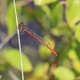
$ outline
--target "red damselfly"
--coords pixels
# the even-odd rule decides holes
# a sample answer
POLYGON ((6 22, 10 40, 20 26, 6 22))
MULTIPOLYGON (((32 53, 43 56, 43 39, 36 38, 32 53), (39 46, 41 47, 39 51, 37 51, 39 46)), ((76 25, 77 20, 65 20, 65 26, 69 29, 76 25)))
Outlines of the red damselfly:
POLYGON ((25 31, 30 35, 36 39, 38 41, 45 46, 50 50, 51 50, 52 53, 56 56, 57 56, 57 53, 51 48, 50 44, 47 43, 40 37, 34 32, 26 25, 24 23, 20 23, 19 26, 19 30, 21 34, 24 34, 24 30, 25 31))

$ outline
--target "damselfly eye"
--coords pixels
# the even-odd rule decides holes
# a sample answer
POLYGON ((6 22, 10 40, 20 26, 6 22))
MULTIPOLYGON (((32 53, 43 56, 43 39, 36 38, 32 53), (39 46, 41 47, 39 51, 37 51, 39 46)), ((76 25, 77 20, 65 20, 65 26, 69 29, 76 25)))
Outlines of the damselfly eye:
POLYGON ((23 26, 23 22, 22 22, 17 26, 21 26, 22 27, 23 26))
POLYGON ((23 22, 21 22, 20 25, 23 26, 23 22))

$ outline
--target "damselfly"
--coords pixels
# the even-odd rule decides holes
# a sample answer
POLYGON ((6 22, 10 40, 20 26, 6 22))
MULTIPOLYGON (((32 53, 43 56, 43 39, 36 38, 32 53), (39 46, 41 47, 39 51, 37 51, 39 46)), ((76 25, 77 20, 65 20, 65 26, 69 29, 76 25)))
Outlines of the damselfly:
POLYGON ((20 23, 19 26, 19 30, 21 34, 24 34, 24 30, 25 31, 30 35, 33 37, 39 42, 45 46, 50 50, 51 50, 52 53, 56 56, 57 56, 57 53, 51 48, 50 44, 46 43, 45 42, 45 41, 34 32, 26 25, 24 23, 20 23))

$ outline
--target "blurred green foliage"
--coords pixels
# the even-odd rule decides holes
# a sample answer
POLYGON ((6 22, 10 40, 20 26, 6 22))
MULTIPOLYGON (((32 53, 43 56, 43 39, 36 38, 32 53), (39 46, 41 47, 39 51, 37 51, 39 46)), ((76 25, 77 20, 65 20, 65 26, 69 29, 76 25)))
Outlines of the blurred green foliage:
MULTIPOLYGON (((11 36, 16 32, 16 20, 15 22, 16 18, 15 17, 14 6, 12 2, 9 6, 9 8, 7 12, 6 18, 6 22, 8 27, 7 26, 8 30, 8 35, 11 36)), ((16 7, 18 15, 19 15, 20 11, 19 5, 17 3, 16 7)))
MULTIPOLYGON (((20 59, 20 55, 18 50, 14 49, 9 49, 8 54, 6 54, 6 50, 5 49, 4 56, 5 54, 4 59, 14 67, 19 70, 21 70, 20 64, 21 66, 20 59), (15 58, 15 59, 14 60, 14 58, 15 58)), ((23 54, 22 53, 23 63, 23 68, 24 72, 28 72, 32 70, 32 66, 28 58, 29 57, 27 57, 23 54)), ((7 50, 8 50, 8 49, 7 48, 7 50)))
POLYGON ((75 76, 73 72, 67 68, 62 66, 59 66, 58 69, 57 67, 53 73, 58 79, 59 77, 59 80, 74 80, 75 76))
MULTIPOLYGON (((23 60, 23 69, 25 76, 25 80, 80 80, 80 1, 78 0, 66 0, 65 2, 65 6, 66 6, 65 10, 63 9, 64 7, 62 7, 61 1, 55 0, 34 0, 34 5, 37 7, 33 8, 32 8, 28 5, 23 4, 23 2, 18 0, 16 3, 17 8, 17 12, 19 21, 27 21, 34 22, 34 21, 38 22, 40 27, 42 28, 42 33, 40 34, 45 36, 42 38, 46 40, 51 44, 50 46, 54 48, 52 49, 55 49, 58 55, 57 57, 52 56, 51 53, 45 46, 41 45, 40 44, 38 51, 40 56, 40 61, 33 66, 28 57, 25 52, 22 54, 23 60), (64 19, 62 18, 66 18, 66 22, 64 19), (50 60, 49 62, 49 57, 51 58, 50 60), (65 16, 62 14, 65 13, 65 16), (20 17, 23 16, 24 18, 20 17), (51 54, 51 57, 50 56, 51 54), (30 76, 27 76, 28 75, 30 76)), ((19 71, 21 70, 20 63, 20 59, 19 50, 11 48, 2 48, 4 49, 0 50, 0 72, 4 72, 10 70, 11 68, 15 68, 18 72, 19 71)), ((8 32, 8 36, 13 36, 16 32, 16 26, 14 10, 13 4, 14 3, 9 0, 7 13, 6 16, 6 23, 8 32)), ((6 80, 2 78, 1 78, 1 80, 6 80)), ((4 75, 3 75, 4 77, 6 76, 4 75)), ((38 57, 36 60, 37 61, 38 57)))

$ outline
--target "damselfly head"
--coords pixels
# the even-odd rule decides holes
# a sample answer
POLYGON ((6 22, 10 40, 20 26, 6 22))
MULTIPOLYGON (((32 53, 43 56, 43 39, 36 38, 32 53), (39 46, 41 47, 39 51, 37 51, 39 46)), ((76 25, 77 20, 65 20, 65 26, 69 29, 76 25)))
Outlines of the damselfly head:
POLYGON ((25 26, 23 22, 22 21, 19 25, 19 29, 20 28, 24 30, 26 29, 26 24, 25 26))
POLYGON ((24 32, 23 23, 21 22, 18 26, 18 27, 20 34, 24 34, 24 32))
POLYGON ((30 30, 29 27, 22 22, 18 25, 18 27, 20 32, 22 35, 24 31, 29 31, 30 30))
POLYGON ((22 27, 24 23, 22 22, 18 25, 22 27))

